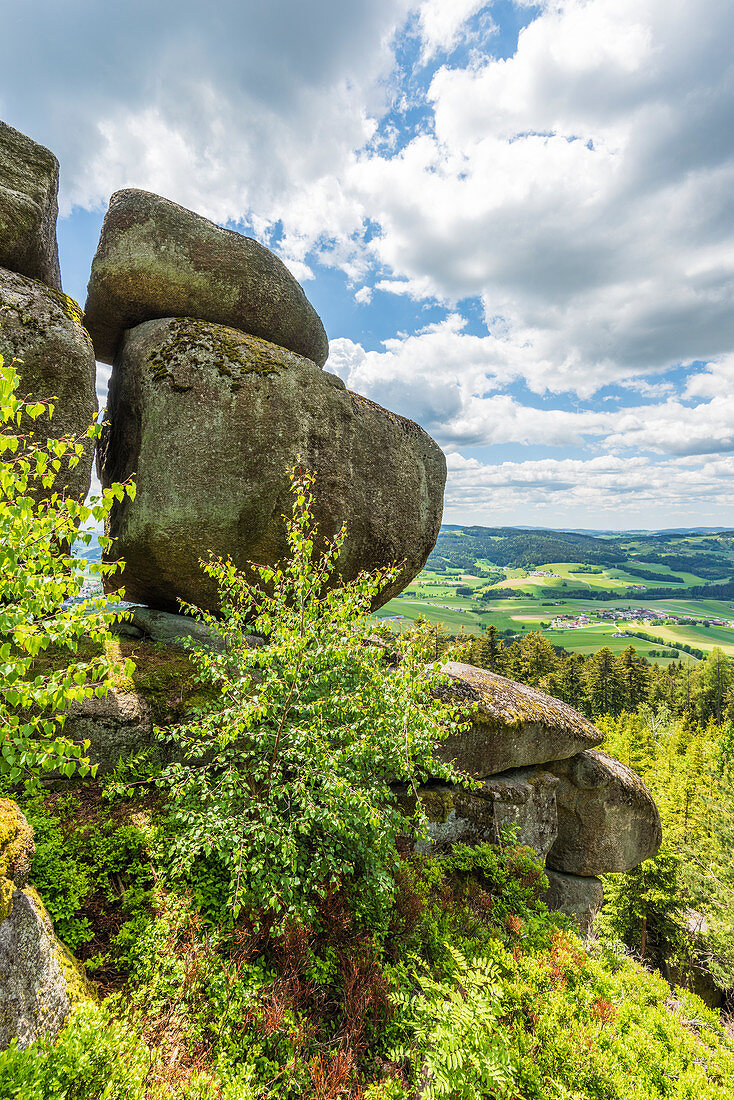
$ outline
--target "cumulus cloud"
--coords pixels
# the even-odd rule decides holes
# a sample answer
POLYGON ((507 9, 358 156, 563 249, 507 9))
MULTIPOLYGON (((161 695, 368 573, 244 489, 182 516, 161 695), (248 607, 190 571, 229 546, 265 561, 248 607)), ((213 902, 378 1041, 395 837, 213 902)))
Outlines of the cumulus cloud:
POLYGON ((444 519, 450 521, 478 516, 483 523, 519 522, 557 527, 571 524, 602 528, 618 525, 646 528, 669 523, 672 514, 680 525, 722 525, 722 516, 734 506, 734 456, 693 462, 676 459, 657 463, 642 457, 601 456, 590 460, 562 459, 541 459, 489 465, 454 451, 448 455, 449 471, 444 519))
POLYGON ((320 265, 342 270, 362 316, 372 318, 386 292, 405 313, 428 302, 447 307, 446 319, 421 331, 393 335, 377 350, 364 350, 358 333, 333 332, 330 364, 352 388, 418 420, 455 453, 450 484, 451 508, 488 506, 598 508, 627 500, 633 508, 730 506, 734 431, 734 284, 734 69, 730 60, 734 6, 714 0, 514 0, 528 21, 514 49, 492 56, 492 4, 479 0, 316 0, 307 6, 290 0, 224 0, 204 11, 189 0, 107 6, 90 0, 27 0, 7 14, 0 37, 0 116, 50 146, 62 161, 62 210, 102 208, 112 190, 131 185, 158 191, 221 222, 233 221, 276 247, 300 281, 318 277, 320 265), (495 469, 457 452, 516 443, 588 449, 588 458, 501 463, 495 469), (420 55, 414 73, 395 66, 395 42, 408 35, 420 55), (466 298, 480 304, 486 328, 468 331, 466 298), (681 363, 688 373, 683 383, 664 374, 681 363), (603 404, 593 396, 603 387, 616 387, 603 404))
POLYGON ((134 185, 158 191, 220 221, 246 219, 262 234, 287 213, 295 244, 304 233, 311 242, 327 224, 334 233, 348 236, 358 227, 360 210, 346 214, 338 180, 352 151, 364 145, 374 132, 373 118, 385 109, 385 80, 394 64, 388 42, 408 12, 408 0, 314 0, 306 5, 284 0, 223 0, 205 10, 191 0, 159 0, 153 5, 138 0, 111 6, 91 0, 51 3, 46 0, 27 0, 6 14, 0 39, 0 116, 52 147, 62 162, 62 208, 100 206, 117 187, 134 185), (298 202, 310 190, 311 203, 298 202))
POLYGON ((558 0, 522 30, 514 56, 461 67, 444 66, 434 75, 428 95, 433 108, 433 130, 421 133, 396 155, 362 155, 350 175, 350 185, 382 231, 372 245, 377 263, 393 278, 449 301, 481 295, 489 328, 501 320, 506 336, 523 355, 525 378, 537 392, 573 389, 586 395, 606 383, 728 353, 734 342, 734 132, 727 122, 734 110, 734 74, 726 44, 734 32, 734 7, 710 0, 558 0))
POLYGON ((727 354, 734 346, 734 81, 728 46, 734 32, 734 7, 714 0, 568 0, 538 5, 510 57, 486 55, 490 37, 484 24, 485 53, 438 67, 422 100, 429 114, 413 139, 399 143, 394 115, 380 128, 381 119, 402 94, 391 45, 399 31, 417 27, 425 60, 453 48, 472 20, 492 11, 482 0, 358 0, 354 3, 224 0, 204 16, 191 0, 117 6, 27 0, 3 26, 1 114, 55 148, 63 162, 62 205, 100 206, 118 186, 135 185, 157 190, 220 221, 239 220, 266 241, 275 231, 278 248, 301 279, 309 278, 317 261, 342 268, 354 284, 446 303, 481 298, 490 334, 500 334, 530 387, 539 393, 574 390, 586 397, 605 384, 727 354))
POLYGON ((638 391, 645 397, 666 397, 656 404, 623 404, 619 407, 561 409, 550 407, 546 401, 533 406, 501 391, 524 377, 524 359, 511 340, 465 333, 466 321, 455 313, 414 333, 396 336, 384 342, 384 350, 368 351, 354 341, 343 338, 332 341, 329 367, 352 389, 419 422, 445 446, 520 444, 567 447, 593 444, 594 449, 621 453, 631 449, 671 455, 698 455, 734 451, 734 357, 727 357, 688 377, 682 398, 671 394, 672 383, 650 384, 645 379, 621 389, 618 398, 638 391))

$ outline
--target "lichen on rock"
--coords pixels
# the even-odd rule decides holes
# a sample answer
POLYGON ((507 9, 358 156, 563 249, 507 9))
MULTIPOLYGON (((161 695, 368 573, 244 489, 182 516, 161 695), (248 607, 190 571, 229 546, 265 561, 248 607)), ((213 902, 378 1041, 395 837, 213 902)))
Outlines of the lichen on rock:
POLYGON ((216 585, 199 566, 211 554, 230 558, 241 569, 250 561, 272 566, 288 553, 284 518, 291 506, 289 470, 299 463, 316 474, 314 520, 321 537, 331 539, 344 525, 347 534, 337 566, 343 580, 397 562, 399 574, 380 596, 383 603, 399 592, 422 567, 435 542, 440 527, 446 471, 445 456, 431 438, 414 423, 349 394, 340 378, 317 368, 311 360, 268 342, 210 322, 166 318, 145 322, 125 334, 113 371, 99 465, 103 487, 135 474, 136 499, 115 503, 106 532, 117 539, 113 552, 127 563, 122 579, 128 599, 159 610, 178 612, 180 599, 215 612, 219 607, 216 585))
POLYGON ((41 281, 60 292, 61 286, 56 231, 59 166, 57 159, 50 151, 7 124, 0 122, 0 266, 41 281))
POLYGON ((10 913, 12 905, 12 897, 15 890, 25 887, 29 878, 32 857, 35 851, 33 830, 15 802, 7 799, 0 799, 0 921, 6 918, 10 913))
POLYGON ((549 866, 555 870, 581 876, 591 876, 628 870, 656 854, 662 841, 662 827, 656 804, 640 777, 631 769, 605 753, 593 749, 584 751, 568 760, 555 762, 547 766, 560 780, 557 795, 559 819, 558 837, 548 856, 549 866))
POLYGON ((83 968, 56 936, 49 916, 38 894, 28 882, 35 847, 32 829, 17 805, 12 800, 0 799, 0 1050, 5 1049, 13 1038, 25 1047, 42 1034, 55 1037, 73 1004, 94 996, 93 988, 86 978, 83 968))
POLYGON ((184 317, 214 322, 270 341, 307 357, 321 367, 328 357, 328 342, 322 323, 299 284, 279 258, 255 240, 221 227, 165 198, 142 190, 128 189, 113 193, 92 267, 84 316, 100 360, 112 363, 125 330, 155 318, 184 317))
POLYGON ((560 700, 484 669, 450 661, 442 669, 450 681, 439 692, 451 702, 465 706, 472 723, 461 732, 449 738, 440 746, 439 753, 443 759, 455 762, 459 768, 478 778, 483 778, 509 769, 564 759, 602 742, 602 735, 588 719, 560 700))
MULTIPOLYGON (((35 279, 0 268, 0 353, 6 365, 14 363, 20 377, 19 396, 54 402, 53 417, 44 415, 34 421, 22 418, 21 429, 43 440, 64 436, 82 437, 97 416, 97 400, 95 388, 96 365, 91 340, 82 323, 81 311, 73 299, 35 279)), ((62 467, 55 486, 59 491, 65 486, 75 499, 83 500, 89 490, 94 449, 93 441, 85 440, 83 457, 75 468, 62 467)))

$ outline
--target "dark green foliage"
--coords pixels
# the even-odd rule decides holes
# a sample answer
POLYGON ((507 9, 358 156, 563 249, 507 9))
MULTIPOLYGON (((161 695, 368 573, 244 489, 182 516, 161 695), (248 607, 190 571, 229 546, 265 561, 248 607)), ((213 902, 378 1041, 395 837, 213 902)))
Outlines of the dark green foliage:
MULTIPOLYGON (((607 646, 590 655, 570 654, 555 646, 538 630, 504 641, 492 624, 484 633, 465 640, 444 638, 441 643, 448 649, 452 642, 463 644, 463 659, 476 666, 494 671, 558 697, 593 718, 636 711, 641 704, 664 705, 675 715, 693 714, 705 723, 713 716, 719 723, 730 714, 734 717, 734 663, 717 646, 706 656, 700 650, 701 664, 694 666, 687 662, 671 663, 665 667, 652 665, 630 645, 617 657, 607 646)), ((652 635, 640 634, 644 638, 655 640, 652 635)), ((679 649, 690 651, 691 647, 680 645, 679 649)))
POLYGON ((498 566, 523 567, 534 567, 540 564, 559 561, 611 565, 619 560, 620 552, 609 541, 567 532, 520 530, 512 528, 489 528, 473 526, 460 529, 442 529, 434 549, 427 562, 428 569, 450 567, 470 571, 477 559, 486 559, 498 566))
POLYGON ((89 870, 74 857, 61 829, 61 819, 48 812, 39 800, 29 805, 23 804, 23 810, 34 831, 36 848, 33 864, 34 883, 41 892, 45 904, 52 918, 56 932, 65 943, 73 950, 90 938, 91 931, 88 919, 78 914, 91 891, 89 870))
POLYGON ((148 850, 152 832, 150 812, 124 803, 109 808, 96 784, 91 784, 77 793, 65 796, 51 795, 21 805, 35 832, 36 850, 33 865, 33 882, 41 894, 60 938, 95 970, 106 966, 105 950, 110 940, 126 922, 141 912, 147 913, 153 873, 148 850))
POLYGON ((656 856, 622 875, 605 875, 606 911, 605 927, 640 958, 660 969, 673 961, 685 964, 689 953, 684 924, 686 901, 683 879, 683 854, 669 848, 660 850, 656 856))

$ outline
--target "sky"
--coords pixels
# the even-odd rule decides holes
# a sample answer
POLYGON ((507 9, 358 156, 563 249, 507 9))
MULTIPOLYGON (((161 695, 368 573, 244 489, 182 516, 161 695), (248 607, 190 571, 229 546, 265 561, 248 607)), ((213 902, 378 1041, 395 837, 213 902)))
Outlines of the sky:
MULTIPOLYGON (((286 262, 321 315, 331 342, 327 369, 340 375, 350 388, 420 423, 446 451, 448 468, 445 522, 599 528, 734 525, 734 4, 729 0, 355 0, 214 0, 127 0, 111 6, 95 0, 0 0, 0 118, 52 149, 61 163, 59 242, 64 289, 81 302, 109 195, 122 186, 152 190, 265 243, 286 262)), ((109 368, 98 367, 102 400, 109 368)))

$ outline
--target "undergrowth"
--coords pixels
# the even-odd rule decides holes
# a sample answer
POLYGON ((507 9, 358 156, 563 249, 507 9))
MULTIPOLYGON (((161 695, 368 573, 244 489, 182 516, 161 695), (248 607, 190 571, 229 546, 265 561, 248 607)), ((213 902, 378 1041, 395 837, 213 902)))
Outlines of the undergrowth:
POLYGON ((404 857, 396 868, 394 902, 388 925, 378 935, 355 916, 348 888, 332 887, 309 923, 267 913, 240 915, 229 929, 211 920, 189 887, 153 859, 167 818, 159 805, 113 799, 85 788, 82 794, 52 795, 26 806, 37 831, 43 888, 56 923, 76 931, 100 992, 100 1004, 85 1004, 71 1016, 57 1044, 38 1043, 24 1052, 14 1044, 0 1056, 0 1096, 13 1100, 294 1100, 439 1100, 532 1100, 725 1099, 734 1084, 734 1048, 716 1016, 691 994, 676 991, 633 961, 606 948, 587 951, 564 919, 548 912, 540 897, 547 880, 535 854, 506 838, 503 847, 456 847, 449 856, 404 857), (50 885, 62 867, 67 870, 55 894, 50 885))
MULTIPOLYGON (((97 981, 98 1003, 84 1003, 71 1014, 55 1045, 43 1040, 21 1050, 15 1040, 0 1056, 1 1100, 609 1100, 728 1100, 734 1087, 734 1046, 714 1013, 609 947, 586 950, 565 919, 549 912, 541 898, 548 881, 536 856, 507 833, 500 843, 418 857, 404 850, 416 825, 402 817, 391 789, 394 778, 417 786, 429 775, 466 781, 434 753, 438 742, 461 727, 462 715, 437 698, 438 670, 428 666, 421 632, 395 640, 396 660, 375 644, 370 609, 393 569, 339 586, 336 570, 344 534, 318 541, 310 521, 312 478, 295 474, 288 561, 238 574, 231 562, 213 561, 207 568, 220 584, 222 619, 199 615, 224 641, 221 652, 193 651, 183 662, 186 694, 203 693, 191 716, 157 734, 171 751, 164 763, 141 760, 120 769, 106 790, 90 782, 20 798, 37 836, 34 878, 57 926, 97 981), (250 646, 252 632, 269 644, 250 646)), ((162 666, 147 669, 163 693, 176 692, 175 675, 162 666)))

